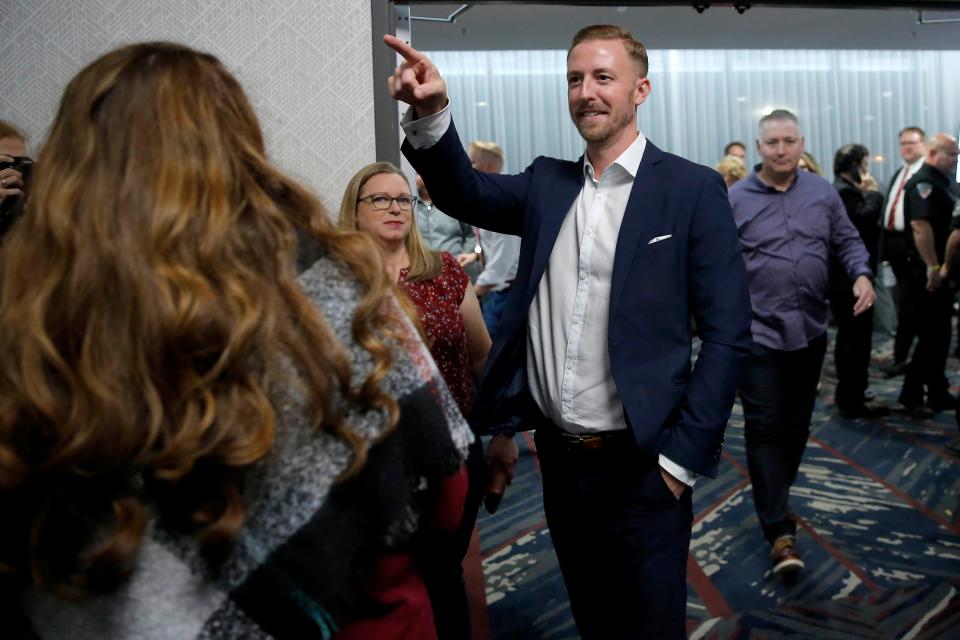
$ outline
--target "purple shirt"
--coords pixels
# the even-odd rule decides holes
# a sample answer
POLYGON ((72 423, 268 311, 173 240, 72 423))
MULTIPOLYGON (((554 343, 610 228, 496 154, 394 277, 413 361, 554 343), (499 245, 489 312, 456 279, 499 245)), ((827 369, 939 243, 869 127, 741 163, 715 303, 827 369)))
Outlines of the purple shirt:
POLYGON ((850 221, 838 193, 828 181, 812 173, 798 171, 796 181, 783 193, 761 182, 755 170, 747 177, 730 187, 729 197, 739 234, 746 267, 753 313, 752 330, 754 342, 772 349, 791 351, 806 347, 810 341, 826 333, 828 318, 827 285, 828 277, 828 254, 833 251, 852 280, 863 274, 872 277, 868 253, 856 229, 850 221))

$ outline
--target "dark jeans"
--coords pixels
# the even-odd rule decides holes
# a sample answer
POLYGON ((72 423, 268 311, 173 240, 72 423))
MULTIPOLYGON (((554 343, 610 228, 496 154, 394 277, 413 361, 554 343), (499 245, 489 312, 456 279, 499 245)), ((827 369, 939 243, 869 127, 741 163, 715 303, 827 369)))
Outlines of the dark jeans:
POLYGON ((506 301, 511 289, 511 286, 501 291, 494 291, 484 296, 482 300, 482 315, 488 331, 492 337, 502 314, 506 301))
POLYGON ((918 335, 917 346, 908 366, 899 400, 905 406, 922 405, 926 389, 927 402, 938 400, 947 396, 949 385, 944 373, 950 344, 953 295, 945 285, 932 293, 926 291, 926 272, 923 266, 910 270, 906 291, 915 314, 915 324, 918 335))
POLYGON ((570 599, 571 611, 582 639, 685 638, 686 588, 686 569, 692 522, 691 492, 687 488, 678 500, 663 481, 657 459, 633 446, 594 450, 568 450, 551 425, 538 428, 535 435, 543 482, 543 500, 549 530, 570 599))
POLYGON ((835 394, 835 403, 840 409, 854 408, 864 403, 865 399, 864 395, 868 386, 868 371, 870 362, 874 313, 872 308, 856 316, 853 313, 855 298, 852 292, 852 282, 845 278, 831 289, 830 297, 832 313, 837 324, 834 353, 837 379, 835 394))
POLYGON ((462 563, 469 546, 476 521, 486 479, 483 446, 479 436, 470 447, 466 461, 469 483, 463 514, 458 530, 452 533, 434 531, 421 533, 417 539, 414 553, 430 598, 439 640, 458 640, 470 637, 470 622, 469 609, 462 569, 462 563))
POLYGON ((771 543, 781 535, 795 534, 796 526, 788 514, 789 489, 795 480, 809 434, 809 427, 816 396, 818 382, 827 344, 826 334, 810 342, 807 347, 794 351, 779 351, 754 343, 747 364, 740 389, 745 421, 746 450, 755 506, 765 536, 771 543))

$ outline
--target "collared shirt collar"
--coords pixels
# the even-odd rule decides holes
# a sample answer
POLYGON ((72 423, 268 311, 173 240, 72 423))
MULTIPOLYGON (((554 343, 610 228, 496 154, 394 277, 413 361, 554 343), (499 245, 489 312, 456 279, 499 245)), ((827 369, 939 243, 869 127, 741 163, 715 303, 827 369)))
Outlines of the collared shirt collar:
MULTIPOLYGON (((632 177, 630 178, 635 178, 638 172, 646 146, 646 138, 642 132, 638 131, 637 137, 621 154, 617 159, 612 162, 610 166, 618 165, 632 177)), ((592 179, 594 174, 592 166, 586 154, 584 154, 584 165, 583 167, 584 175, 592 179)))
POLYGON ((907 165, 909 173, 914 173, 918 170, 924 165, 925 161, 925 156, 921 156, 921 157, 912 163, 907 165))
MULTIPOLYGON (((760 179, 759 174, 762 168, 762 164, 757 164, 753 167, 753 171, 747 176, 748 183, 761 191, 774 192, 779 190, 760 179)), ((798 183, 802 179, 802 175, 810 172, 795 169, 795 178, 784 192, 792 190, 798 183)))

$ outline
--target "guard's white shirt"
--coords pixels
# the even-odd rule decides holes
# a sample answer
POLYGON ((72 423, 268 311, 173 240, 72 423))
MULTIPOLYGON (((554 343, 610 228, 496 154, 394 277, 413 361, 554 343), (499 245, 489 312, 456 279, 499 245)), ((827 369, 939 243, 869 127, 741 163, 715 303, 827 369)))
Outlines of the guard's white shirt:
MULTIPOLYGON (((622 402, 613 380, 607 340, 613 263, 620 226, 646 144, 644 135, 638 132, 637 138, 604 172, 598 181, 588 160, 584 161, 584 182, 581 192, 566 215, 528 314, 527 373, 530 393, 544 415, 567 432, 587 434, 626 428, 622 402)), ((408 110, 401 123, 410 142, 416 148, 427 148, 436 143, 448 129, 451 119, 449 103, 442 112, 416 120, 411 119, 412 109, 408 110)), ((660 454, 659 466, 692 487, 697 475, 660 454)))
POLYGON ((889 218, 891 209, 894 205, 896 199, 896 208, 894 212, 894 229, 901 232, 905 230, 904 207, 904 201, 906 197, 906 193, 900 193, 900 197, 897 198, 898 191, 906 184, 903 173, 906 171, 906 182, 924 165, 924 158, 922 157, 911 164, 902 166, 894 177, 890 191, 888 194, 883 216, 880 222, 882 227, 886 228, 889 218))

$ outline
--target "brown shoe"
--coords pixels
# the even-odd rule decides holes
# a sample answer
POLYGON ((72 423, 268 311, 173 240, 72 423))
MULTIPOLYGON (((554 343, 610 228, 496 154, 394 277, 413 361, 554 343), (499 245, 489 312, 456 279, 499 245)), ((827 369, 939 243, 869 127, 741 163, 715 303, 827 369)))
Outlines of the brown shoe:
POLYGON ((795 536, 789 535, 779 537, 775 540, 770 555, 772 567, 772 571, 774 575, 791 575, 803 569, 805 565, 796 549, 796 540, 795 536))

